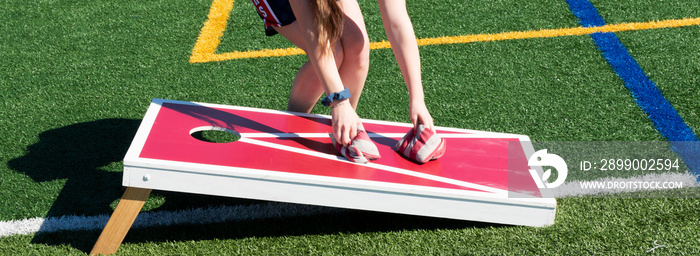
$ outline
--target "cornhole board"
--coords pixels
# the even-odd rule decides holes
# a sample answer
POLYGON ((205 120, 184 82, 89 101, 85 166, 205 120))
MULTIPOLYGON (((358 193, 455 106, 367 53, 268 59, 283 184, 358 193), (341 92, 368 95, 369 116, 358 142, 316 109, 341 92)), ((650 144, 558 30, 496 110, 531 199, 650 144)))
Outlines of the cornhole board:
POLYGON ((544 226, 553 224, 557 202, 538 189, 528 170, 527 159, 534 151, 527 136, 440 127, 435 129, 447 141, 447 151, 442 158, 423 164, 418 164, 406 159, 391 148, 412 128, 411 124, 362 119, 363 125, 379 149, 381 159, 365 164, 353 163, 338 155, 331 143, 329 135, 331 128, 329 116, 212 104, 154 99, 147 112, 124 159, 123 185, 128 188, 93 249, 92 254, 113 254, 119 246, 151 190, 161 190, 265 200, 346 208, 515 225, 544 226), (206 130, 230 131, 240 137, 237 141, 226 143, 212 143, 193 138, 192 133, 206 130))

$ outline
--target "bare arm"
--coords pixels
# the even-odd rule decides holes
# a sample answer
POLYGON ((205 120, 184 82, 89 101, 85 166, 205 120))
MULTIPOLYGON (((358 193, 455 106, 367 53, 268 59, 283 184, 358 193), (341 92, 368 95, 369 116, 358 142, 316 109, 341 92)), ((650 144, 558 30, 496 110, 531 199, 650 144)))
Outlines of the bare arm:
POLYGON ((421 123, 433 131, 433 120, 425 105, 421 74, 421 68, 419 52, 413 27, 407 12, 406 7, 405 0, 379 0, 379 6, 386 33, 408 89, 410 102, 409 113, 414 127, 421 123))
MULTIPOLYGON (((344 87, 337 68, 334 55, 329 44, 325 50, 317 44, 318 40, 318 35, 315 28, 314 19, 315 15, 308 0, 289 0, 301 30, 305 35, 306 49, 307 55, 314 68, 327 96, 332 93, 343 91, 344 87)), ((333 127, 333 133, 336 138, 336 140, 347 146, 356 135, 358 126, 360 120, 351 105, 345 102, 332 108, 331 112, 333 127)))

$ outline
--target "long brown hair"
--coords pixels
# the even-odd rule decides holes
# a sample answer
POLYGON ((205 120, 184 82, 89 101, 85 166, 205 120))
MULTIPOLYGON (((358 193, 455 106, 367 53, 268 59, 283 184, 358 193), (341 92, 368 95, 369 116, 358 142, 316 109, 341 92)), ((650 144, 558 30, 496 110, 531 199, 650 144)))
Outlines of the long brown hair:
POLYGON ((335 43, 339 41, 342 34, 344 18, 342 17, 344 16, 340 6, 336 0, 311 0, 311 5, 315 13, 315 20, 316 30, 318 34, 318 44, 320 49, 329 50, 326 46, 330 44, 331 48, 335 43))

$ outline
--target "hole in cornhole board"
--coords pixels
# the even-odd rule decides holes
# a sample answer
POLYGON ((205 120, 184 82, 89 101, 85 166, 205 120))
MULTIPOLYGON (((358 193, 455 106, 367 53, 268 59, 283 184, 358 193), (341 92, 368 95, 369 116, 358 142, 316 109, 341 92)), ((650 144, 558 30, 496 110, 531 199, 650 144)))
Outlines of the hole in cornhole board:
POLYGON ((213 143, 229 143, 237 141, 241 138, 241 135, 237 132, 233 130, 221 127, 209 126, 205 126, 203 127, 198 127, 191 130, 190 134, 192 137, 201 141, 213 143))

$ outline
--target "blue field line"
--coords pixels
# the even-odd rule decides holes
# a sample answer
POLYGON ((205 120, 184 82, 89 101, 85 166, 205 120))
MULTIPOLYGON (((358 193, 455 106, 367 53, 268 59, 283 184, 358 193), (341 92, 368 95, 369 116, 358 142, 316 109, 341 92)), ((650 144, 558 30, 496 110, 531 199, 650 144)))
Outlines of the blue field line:
MULTIPOLYGON (((639 106, 647 115, 661 135, 671 142, 671 147, 686 164, 693 175, 698 176, 700 182, 700 143, 698 138, 660 91, 653 81, 647 77, 642 69, 614 33, 595 33, 591 36, 602 55, 617 74, 621 78, 639 106)), ((573 14, 580 20, 580 24, 585 27, 604 26, 605 22, 591 2, 587 0, 566 0, 573 14)))

